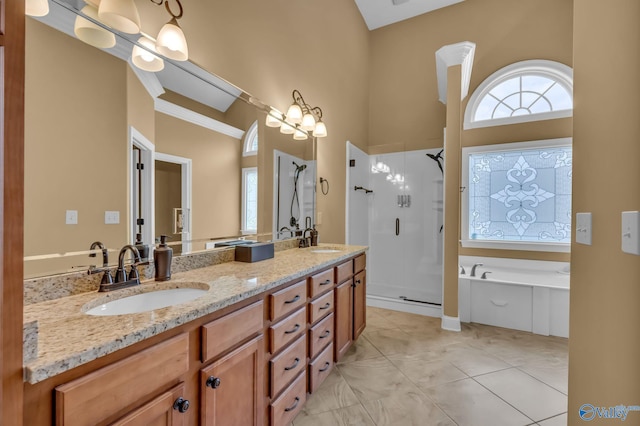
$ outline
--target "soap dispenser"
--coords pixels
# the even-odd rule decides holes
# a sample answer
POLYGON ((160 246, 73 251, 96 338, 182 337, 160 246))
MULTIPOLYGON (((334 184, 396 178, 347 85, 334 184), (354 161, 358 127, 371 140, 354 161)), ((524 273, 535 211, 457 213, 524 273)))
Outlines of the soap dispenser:
POLYGON ((149 249, 148 245, 144 244, 142 241, 142 236, 139 232, 136 235, 135 247, 138 251, 142 262, 146 262, 148 260, 149 254, 149 249))
POLYGON ((318 244, 318 240, 319 234, 317 230, 316 231, 316 226, 314 225, 312 230, 311 231, 311 246, 317 246, 318 244))
POLYGON ((154 255, 155 277, 155 281, 165 281, 170 280, 171 276, 171 265, 173 252, 172 248, 167 246, 166 241, 167 236, 162 234, 160 238, 161 240, 160 244, 155 250, 154 255))

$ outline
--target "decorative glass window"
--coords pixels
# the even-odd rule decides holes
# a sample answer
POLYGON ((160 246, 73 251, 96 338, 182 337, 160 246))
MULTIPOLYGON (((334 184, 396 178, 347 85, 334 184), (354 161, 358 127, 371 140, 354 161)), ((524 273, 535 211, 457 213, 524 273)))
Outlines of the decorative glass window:
POLYGON ((256 167, 242 168, 242 197, 241 224, 242 228, 241 232, 244 234, 255 234, 257 231, 258 193, 258 176, 256 167))
POLYGON ((572 69, 564 65, 556 62, 540 60, 519 62, 506 67, 491 75, 478 87, 469 100, 465 114, 464 128, 470 128, 492 126, 522 122, 555 118, 568 117, 572 115, 573 104, 572 99, 572 69))
POLYGON ((258 130, 257 121, 255 121, 247 131, 245 134, 243 150, 243 156, 253 156, 257 155, 258 151, 258 130))
POLYGON ((571 138, 553 140, 486 146, 463 149, 463 183, 466 187, 462 201, 462 245, 469 247, 501 248, 546 251, 568 251, 571 240, 571 211, 572 157, 571 138))

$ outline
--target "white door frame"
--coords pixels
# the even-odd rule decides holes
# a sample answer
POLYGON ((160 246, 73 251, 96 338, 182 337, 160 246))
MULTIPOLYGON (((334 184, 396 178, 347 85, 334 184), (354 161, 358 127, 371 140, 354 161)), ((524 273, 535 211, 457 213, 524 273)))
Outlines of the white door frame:
MULTIPOLYGON (((155 169, 154 165, 155 147, 153 143, 134 127, 130 125, 129 130, 128 173, 129 190, 128 235, 128 240, 130 244, 134 244, 138 226, 136 222, 137 217, 136 206, 137 202, 136 198, 137 190, 134 183, 133 173, 138 173, 132 155, 134 146, 138 148, 141 152, 141 162, 147 166, 142 170, 141 177, 141 184, 142 192, 140 196, 142 210, 142 216, 145 220, 142 232, 142 241, 150 247, 154 247, 155 219, 154 213, 155 193, 155 169)), ((149 257, 152 258, 153 250, 150 250, 149 257)))

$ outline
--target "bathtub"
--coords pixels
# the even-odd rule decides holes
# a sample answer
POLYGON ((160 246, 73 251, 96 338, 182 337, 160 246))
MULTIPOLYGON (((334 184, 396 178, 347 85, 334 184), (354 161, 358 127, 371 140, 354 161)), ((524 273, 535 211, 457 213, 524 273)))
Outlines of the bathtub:
POLYGON ((461 322, 472 322, 532 332, 537 334, 569 337, 569 265, 565 262, 555 262, 460 256, 459 263, 466 272, 459 275, 459 314, 461 322), (471 268, 474 263, 483 263, 476 270, 476 277, 470 277, 471 268), (486 279, 480 278, 484 272, 489 272, 486 279))

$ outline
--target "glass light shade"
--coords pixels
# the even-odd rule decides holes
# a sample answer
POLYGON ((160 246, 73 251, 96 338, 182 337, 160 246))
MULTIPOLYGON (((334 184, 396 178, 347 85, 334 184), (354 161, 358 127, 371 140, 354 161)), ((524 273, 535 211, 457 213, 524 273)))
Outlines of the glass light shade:
POLYGON ((313 132, 313 136, 321 138, 327 136, 327 132, 326 125, 320 119, 316 124, 314 129, 313 132))
POLYGON ((46 16, 49 12, 49 7, 48 0, 26 0, 25 7, 25 14, 29 16, 38 17, 46 16))
POLYGON ((178 61, 184 61, 188 60, 188 48, 185 36, 176 19, 174 18, 162 27, 158 35, 156 42, 156 48, 159 53, 171 59, 178 61))
POLYGON ((295 129, 294 136, 293 134, 293 139, 298 140, 304 140, 308 139, 307 133, 299 129, 295 129))
POLYGON ((136 34, 140 32, 140 19, 138 11, 133 0, 101 0, 98 11, 98 15, 101 21, 107 25, 119 31, 130 34, 136 34))
POLYGON ((164 61, 160 58, 149 51, 156 51, 154 42, 146 37, 141 37, 137 42, 150 50, 146 50, 138 46, 134 46, 132 52, 132 61, 135 66, 143 70, 151 72, 157 72, 164 69, 164 61))
POLYGON ((100 0, 84 0, 85 2, 86 3, 90 5, 95 7, 96 9, 99 8, 100 2, 100 0))
POLYGON ((293 126, 285 122, 284 124, 283 122, 280 128, 280 132, 284 134, 294 134, 296 130, 293 126))
POLYGON ((288 109, 287 111, 286 118, 287 121, 293 124, 299 124, 302 122, 302 118, 303 116, 302 111, 299 105, 295 103, 293 103, 288 109))
POLYGON ((302 121, 300 126, 303 130, 310 131, 314 130, 316 124, 315 119, 311 113, 307 113, 302 117, 302 121))
MULTIPOLYGON (((74 29, 74 34, 82 41, 92 46, 103 49, 114 47, 116 43, 115 35, 109 31, 78 15, 75 20, 74 29)), ((93 5, 86 5, 80 12, 93 19, 98 20, 98 11, 93 5)))
POLYGON ((274 109, 270 109, 272 110, 266 115, 266 120, 265 122, 266 126, 276 128, 281 126, 282 122, 278 118, 282 119, 282 113, 274 109))

